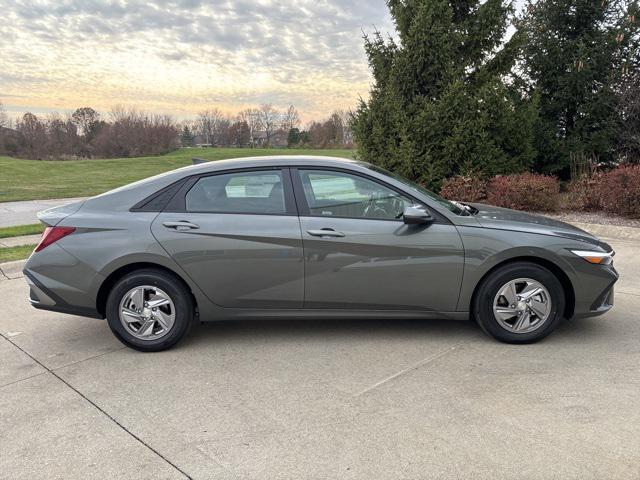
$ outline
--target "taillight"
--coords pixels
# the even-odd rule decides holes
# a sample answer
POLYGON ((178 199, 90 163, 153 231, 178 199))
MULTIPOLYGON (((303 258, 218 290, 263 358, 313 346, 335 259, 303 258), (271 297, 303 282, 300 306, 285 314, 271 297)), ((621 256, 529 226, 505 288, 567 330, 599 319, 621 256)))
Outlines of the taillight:
POLYGON ((72 233, 76 230, 74 227, 53 227, 47 226, 44 231, 41 239, 39 243, 36 247, 34 251, 38 252, 57 241, 66 236, 72 233))

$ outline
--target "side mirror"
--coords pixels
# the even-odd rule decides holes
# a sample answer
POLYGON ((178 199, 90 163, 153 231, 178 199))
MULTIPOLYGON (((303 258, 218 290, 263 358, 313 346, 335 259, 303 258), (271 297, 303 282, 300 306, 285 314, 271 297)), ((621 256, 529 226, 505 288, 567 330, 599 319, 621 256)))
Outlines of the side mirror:
POLYGON ((433 221, 433 217, 420 205, 412 205, 405 208, 403 215, 404 223, 414 225, 423 225, 431 223, 433 221))

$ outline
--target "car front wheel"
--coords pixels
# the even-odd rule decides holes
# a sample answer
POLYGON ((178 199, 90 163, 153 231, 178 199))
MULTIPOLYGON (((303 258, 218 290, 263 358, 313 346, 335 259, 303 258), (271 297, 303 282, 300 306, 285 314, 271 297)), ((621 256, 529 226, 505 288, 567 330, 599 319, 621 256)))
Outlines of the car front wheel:
POLYGON ((132 348, 143 351, 159 351, 167 349, 176 344, 186 333, 193 317, 194 307, 190 292, 180 279, 160 270, 146 269, 132 272, 120 279, 113 287, 108 297, 106 307, 107 319, 110 329, 121 342, 132 348))
POLYGON ((561 283, 551 271, 537 264, 529 262, 518 262, 502 266, 483 280, 474 299, 473 312, 476 320, 484 331, 498 340, 509 343, 531 343, 546 337, 556 328, 562 317, 565 305, 564 291, 561 283))

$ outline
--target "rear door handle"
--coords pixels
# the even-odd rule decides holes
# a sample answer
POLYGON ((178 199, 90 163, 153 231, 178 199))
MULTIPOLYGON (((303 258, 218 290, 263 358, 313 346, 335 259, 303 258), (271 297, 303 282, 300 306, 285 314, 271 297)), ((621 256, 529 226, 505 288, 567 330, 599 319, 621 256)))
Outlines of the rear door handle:
POLYGON ((306 232, 310 235, 320 237, 330 237, 332 238, 345 237, 345 234, 341 232, 328 228, 323 228, 325 229, 313 230, 309 230, 306 232))
POLYGON ((177 231, 185 231, 193 229, 199 229, 200 227, 193 223, 186 221, 179 221, 175 222, 165 222, 161 223, 167 228, 175 229, 177 231))

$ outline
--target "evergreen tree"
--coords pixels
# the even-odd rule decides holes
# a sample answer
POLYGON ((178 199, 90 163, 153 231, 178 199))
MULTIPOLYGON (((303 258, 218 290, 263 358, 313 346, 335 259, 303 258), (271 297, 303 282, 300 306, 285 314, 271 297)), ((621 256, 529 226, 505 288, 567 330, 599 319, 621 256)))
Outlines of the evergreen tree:
POLYGON ((301 142, 301 133, 299 129, 300 128, 294 127, 288 131, 287 143, 288 147, 293 147, 298 146, 301 142))
POLYGON ((518 69, 539 100, 540 109, 539 120, 536 125, 536 169, 568 176, 571 159, 588 159, 602 161, 614 161, 620 132, 624 129, 621 115, 620 92, 624 79, 638 71, 638 1, 615 0, 538 0, 529 2, 517 23, 517 40, 521 47, 521 58, 518 69))
POLYGON ((503 42, 511 9, 510 5, 500 0, 388 0, 388 5, 397 30, 398 40, 384 39, 378 31, 371 37, 365 35, 365 48, 374 79, 374 84, 368 101, 361 101, 353 119, 353 127, 360 158, 396 171, 433 188, 438 188, 443 178, 462 172, 475 171, 489 175, 519 171, 527 168, 534 158, 533 131, 537 110, 535 98, 523 99, 515 85, 505 82, 513 62, 513 48, 503 42))
POLYGON ((188 125, 184 125, 181 134, 180 138, 181 144, 184 147, 191 147, 195 145, 195 136, 192 132, 188 125))

